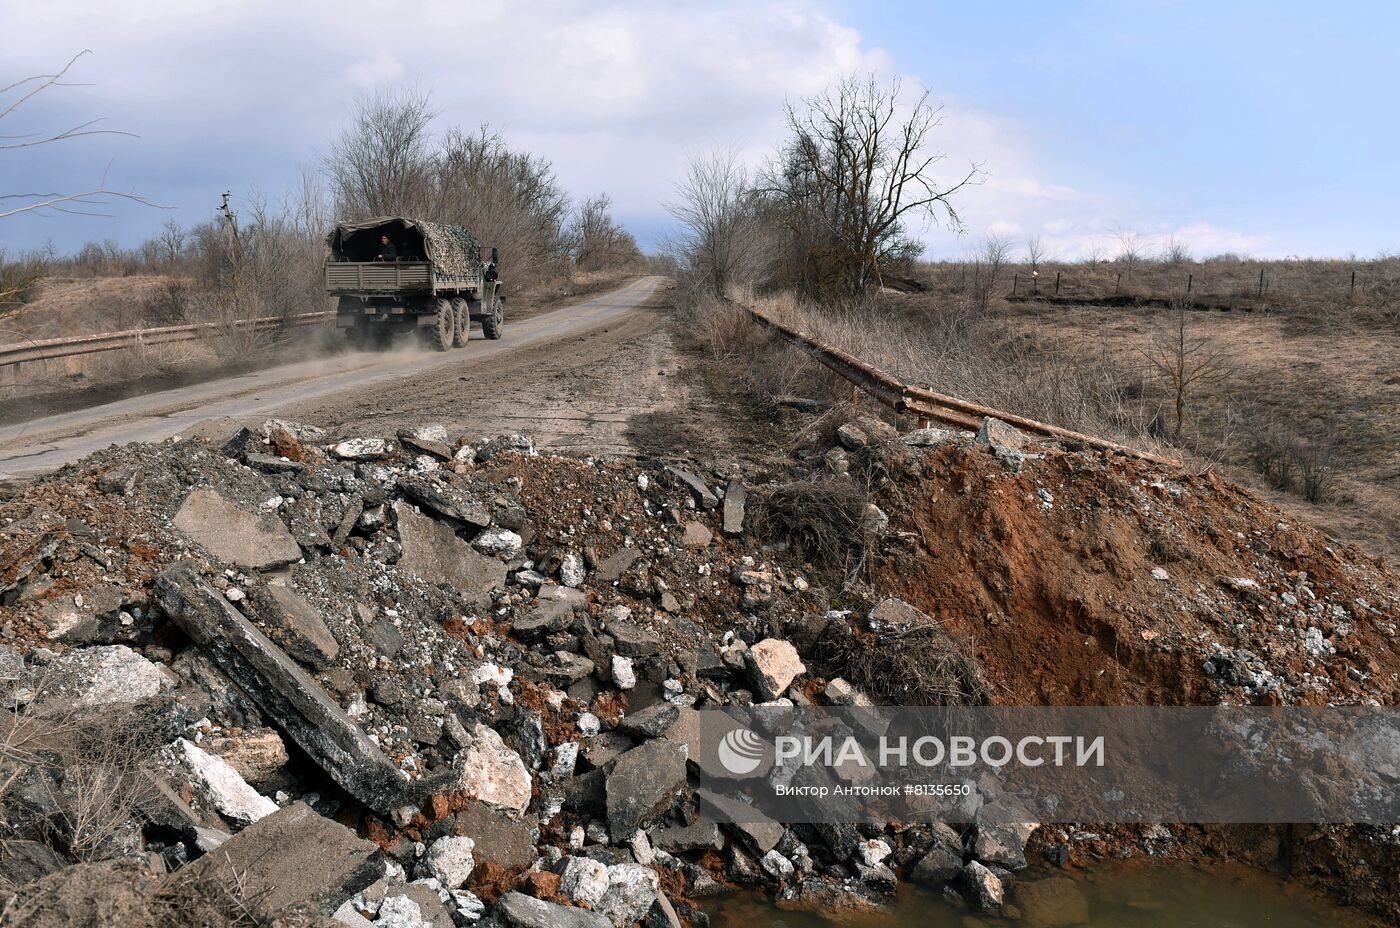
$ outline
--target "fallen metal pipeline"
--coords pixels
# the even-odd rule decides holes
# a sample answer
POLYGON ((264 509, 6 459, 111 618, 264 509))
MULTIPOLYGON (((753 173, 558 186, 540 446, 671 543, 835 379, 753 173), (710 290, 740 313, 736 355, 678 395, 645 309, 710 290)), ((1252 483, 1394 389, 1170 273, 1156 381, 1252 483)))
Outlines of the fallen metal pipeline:
POLYGON ((750 315, 755 322, 791 343, 820 363, 895 412, 973 430, 979 429, 984 419, 995 418, 1024 432, 1074 445, 1126 456, 1168 467, 1181 467, 1180 462, 1127 446, 1099 437, 1063 428, 908 384, 836 347, 829 345, 773 319, 754 307, 734 303, 750 315))
POLYGON ((192 341, 234 330, 260 331, 321 324, 333 320, 336 314, 333 310, 280 317, 263 317, 226 322, 202 323, 129 330, 73 337, 39 340, 0 346, 0 367, 34 361, 63 358, 108 351, 192 341))

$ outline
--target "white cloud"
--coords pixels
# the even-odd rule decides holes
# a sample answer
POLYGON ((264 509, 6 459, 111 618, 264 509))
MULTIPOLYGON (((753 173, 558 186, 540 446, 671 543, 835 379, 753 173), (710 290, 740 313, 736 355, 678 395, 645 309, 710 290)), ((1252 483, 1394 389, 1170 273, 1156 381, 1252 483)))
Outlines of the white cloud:
MULTIPOLYGON (((163 187, 276 190, 293 172, 294 164, 312 162, 341 123, 355 94, 394 83, 429 88, 444 125, 491 124, 517 143, 552 159, 563 182, 580 195, 607 189, 622 212, 655 212, 683 168, 686 154, 726 145, 765 151, 777 139, 784 97, 812 94, 845 70, 889 67, 882 53, 864 47, 858 33, 826 17, 782 2, 713 5, 552 2, 531 4, 245 0, 241 3, 51 0, 45 4, 7 5, 0 15, 0 32, 11 36, 0 78, 49 70, 83 47, 94 49, 78 70, 90 88, 46 95, 29 109, 34 121, 62 121, 77 113, 103 113, 112 125, 140 134, 141 142, 82 143, 60 154, 66 171, 86 159, 97 173, 111 158, 113 177, 129 180, 157 199, 171 197, 163 187)), ((55 163, 36 158, 16 164, 41 187, 54 180, 55 163)))
MULTIPOLYGON (((69 188, 100 176, 110 160, 112 183, 181 207, 174 216, 183 223, 207 219, 220 191, 259 189, 275 195, 324 152, 356 95, 385 84, 429 89, 444 126, 490 124, 516 144, 552 159, 563 184, 579 196, 607 190, 623 218, 656 228, 689 155, 731 146, 755 165, 781 140, 783 103, 816 93, 844 72, 897 73, 896 63, 841 22, 787 0, 701 4, 551 1, 540 3, 371 0, 243 0, 234 4, 209 0, 49 0, 0 8, 0 34, 21 39, 7 43, 0 81, 52 69, 83 47, 95 52, 80 65, 76 79, 94 85, 49 93, 31 105, 28 126, 67 124, 99 114, 141 139, 92 139, 8 159, 4 173, 26 189, 69 188)), ((955 202, 969 229, 965 239, 939 228, 919 229, 934 255, 958 254, 986 231, 1020 239, 1036 233, 1061 257, 1082 257, 1129 208, 1047 177, 1036 156, 1035 140, 1025 126, 949 99, 932 144, 948 156, 938 171, 950 183, 979 161, 987 175, 955 202)), ((123 207, 119 221, 29 220, 0 226, 0 243, 26 247, 46 235, 136 239, 154 230, 167 215, 123 207)), ((1200 253, 1257 247, 1251 237, 1199 223, 1168 230, 1200 253)))

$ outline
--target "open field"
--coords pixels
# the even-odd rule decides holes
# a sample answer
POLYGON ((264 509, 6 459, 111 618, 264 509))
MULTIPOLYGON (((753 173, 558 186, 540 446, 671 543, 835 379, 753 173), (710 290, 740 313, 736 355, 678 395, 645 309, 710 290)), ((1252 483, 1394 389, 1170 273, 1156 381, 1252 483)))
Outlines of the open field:
MULTIPOLYGON (((1400 327, 1386 327, 1364 316, 1327 321, 1291 314, 1191 313, 1187 321, 1189 337, 1199 340, 1202 352, 1218 352, 1226 367, 1220 380, 1203 386, 1190 401, 1191 423, 1181 443, 1200 456, 1228 465, 1231 475, 1270 492, 1333 533, 1395 560, 1400 554, 1400 327), (1307 467, 1319 483, 1316 500, 1307 500, 1307 467)), ((1154 417, 1165 400, 1165 383, 1143 361, 1178 318, 1173 311, 1010 304, 995 317, 1006 332, 1037 340, 1050 351, 1109 369, 1125 384, 1140 385, 1140 409, 1154 417)))

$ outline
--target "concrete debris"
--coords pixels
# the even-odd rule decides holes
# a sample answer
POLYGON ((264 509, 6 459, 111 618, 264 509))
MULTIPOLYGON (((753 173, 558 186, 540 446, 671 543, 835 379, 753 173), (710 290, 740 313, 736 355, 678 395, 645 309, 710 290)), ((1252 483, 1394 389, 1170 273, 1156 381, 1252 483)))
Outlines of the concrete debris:
POLYGON ((749 677, 759 695, 765 700, 775 700, 782 696, 797 677, 806 672, 806 668, 791 642, 780 639, 765 639, 750 647, 745 655, 749 677))
POLYGON ((560 891, 576 904, 586 903, 590 907, 596 909, 598 904, 607 892, 609 887, 609 874, 607 865, 590 858, 577 856, 564 857, 560 871, 560 891))
POLYGON ((743 534, 746 515, 747 495, 747 490, 743 482, 737 478, 732 478, 726 484, 722 510, 722 530, 725 535, 736 536, 743 534))
POLYGON ((948 429, 933 427, 914 429, 900 436, 900 440, 905 444, 911 447, 922 448, 932 448, 960 440, 963 433, 948 429))
POLYGON ((667 740, 653 740, 622 754, 614 763, 606 781, 607 820, 609 832, 614 835, 629 835, 651 822, 669 808, 686 782, 686 747, 667 740))
POLYGON ((840 426, 836 432, 837 439, 844 448, 854 451, 895 440, 898 436, 898 431, 893 425, 869 416, 862 416, 840 426))
POLYGON ((371 808, 386 812, 405 803, 406 784, 394 765, 307 673, 229 604, 187 563, 166 570, 154 582, 154 596, 163 610, 190 638, 209 652, 219 666, 336 782, 371 808))
POLYGON ((975 439, 977 443, 1003 449, 1022 450, 1028 446, 1031 440, 1029 436, 1000 420, 992 417, 987 417, 983 421, 975 439))
POLYGON ((659 891, 659 877, 655 870, 635 863, 622 863, 607 866, 608 887, 596 907, 596 911, 609 919, 614 928, 627 928, 645 917, 657 898, 659 891))
POLYGON ((687 547, 704 548, 709 546, 713 541, 714 536, 712 531, 702 523, 689 520, 683 527, 681 543, 687 547))
POLYGON ((256 913, 269 918, 293 905, 309 906, 312 910, 328 916, 384 875, 384 857, 376 846, 355 836, 351 830, 315 812, 308 804, 298 802, 266 816, 168 879, 205 880, 237 888, 256 913))
POLYGON ((259 794, 223 758, 207 753, 188 740, 182 738, 177 741, 177 760, 187 770, 199 789, 222 815, 237 823, 249 824, 277 811, 277 805, 271 800, 259 794))
POLYGON ((191 540, 203 547, 215 558, 245 569, 264 570, 296 562, 303 556, 303 552, 284 523, 276 516, 267 512, 255 514, 235 505, 212 490, 196 490, 187 496, 172 523, 191 540))
POLYGON ((399 567, 431 583, 444 584, 459 591, 476 602, 488 602, 490 593, 505 586, 507 569, 500 560, 479 553, 459 538, 451 526, 422 515, 405 503, 396 503, 393 509, 402 549, 399 567))
POLYGON ((867 615, 867 625, 869 629, 879 635, 896 637, 920 626, 932 624, 932 620, 922 612, 902 600, 894 598, 886 598, 878 603, 867 615))
POLYGON ((614 922, 598 913, 536 899, 518 892, 510 892, 501 898, 492 915, 506 928, 612 928, 614 922))
POLYGON ((971 906, 976 911, 996 914, 1004 903, 1004 888, 1001 879, 978 861, 970 861, 961 871, 960 883, 971 906))
POLYGON ((330 449, 330 453, 341 460, 360 462, 378 460, 386 456, 389 452, 389 443, 379 438, 355 438, 345 440, 335 444, 330 449))
POLYGON ((701 478, 690 471, 668 465, 666 470, 680 485, 690 492, 695 505, 704 510, 711 510, 719 506, 719 499, 701 478))
POLYGON ((450 835, 438 839, 429 846, 417 869, 419 878, 435 878, 446 890, 458 889, 464 885, 475 867, 473 852, 475 841, 470 837, 450 835))
POLYGON ((466 796, 500 808, 523 812, 531 800, 532 786, 530 774, 519 754, 505 744, 500 735, 494 730, 478 723, 470 731, 470 744, 458 753, 453 763, 458 772, 457 786, 466 796))
POLYGON ((125 645, 112 645, 71 650, 60 655, 45 669, 37 701, 45 705, 63 704, 82 709, 137 703, 155 696, 170 682, 155 664, 125 645))

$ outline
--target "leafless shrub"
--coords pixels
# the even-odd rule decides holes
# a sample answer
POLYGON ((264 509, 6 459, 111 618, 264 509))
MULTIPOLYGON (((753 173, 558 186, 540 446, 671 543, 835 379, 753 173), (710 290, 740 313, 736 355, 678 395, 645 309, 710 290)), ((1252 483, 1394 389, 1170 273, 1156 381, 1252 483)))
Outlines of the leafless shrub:
POLYGON ((150 722, 129 708, 82 712, 68 708, 56 709, 42 700, 43 682, 36 685, 36 700, 28 707, 0 714, 0 759, 22 776, 28 770, 37 789, 44 791, 55 814, 50 820, 28 823, 30 830, 42 835, 58 851, 77 861, 104 859, 122 851, 121 837, 134 826, 139 806, 151 796, 154 786, 141 770, 158 745, 150 722))
POLYGON ((1333 494, 1336 480, 1336 465, 1337 451, 1336 442, 1327 435, 1317 435, 1300 441, 1297 455, 1297 459, 1302 495, 1308 502, 1319 503, 1328 501, 1333 494))
POLYGON ((994 235, 988 235, 976 252, 967 269, 966 292, 979 309, 985 311, 998 291, 1003 279, 1003 271, 1010 258, 1011 244, 1007 239, 994 235))
POLYGON ((330 923, 305 905, 276 913, 266 913, 255 895, 235 881, 231 884, 215 876, 179 871, 172 877, 154 874, 143 861, 119 860, 68 868, 28 885, 24 893, 0 893, 0 924, 22 928, 142 928, 153 926, 182 926, 186 928, 309 928, 330 923))
POLYGON ((1169 396, 1173 419, 1172 438, 1178 442, 1181 438, 1189 404, 1199 391, 1227 380, 1233 373, 1233 365, 1225 348, 1207 337, 1194 335, 1188 331, 1187 310, 1182 307, 1177 310, 1172 324, 1160 332, 1150 347, 1143 350, 1142 354, 1150 370, 1162 379, 1169 396))
POLYGON ((753 505, 755 533, 766 541, 785 543, 797 557, 819 567, 849 573, 863 563, 868 542, 863 520, 868 500, 867 492, 851 479, 842 477, 824 477, 780 485, 755 500, 753 505))
POLYGON ((193 288, 187 279, 176 277, 171 277, 162 281, 145 298, 143 308, 143 318, 146 323, 155 326, 166 326, 182 324, 188 320, 193 296, 193 288))
POLYGON ((761 225, 749 180, 735 152, 730 150, 691 159, 686 179, 677 185, 677 199, 666 207, 680 225, 680 231, 665 246, 683 270, 683 283, 690 285, 696 296, 722 297, 734 286, 751 285, 760 275, 767 261, 761 225))
POLYGON ((1192 259, 1189 248, 1185 243, 1174 237, 1169 237, 1164 246, 1160 258, 1163 263, 1174 268, 1179 268, 1190 263, 1192 259))
POLYGON ((988 705, 993 695, 973 651, 964 643, 953 637, 941 623, 931 620, 892 638, 875 639, 863 636, 843 624, 830 628, 817 643, 818 660, 877 700, 891 705, 938 706, 988 705))
POLYGON ((33 299, 41 282, 48 271, 49 262, 43 254, 35 252, 11 258, 0 248, 0 319, 16 313, 33 299))
POLYGON ((1337 435, 1326 427, 1319 425, 1307 432, 1299 432, 1290 424, 1264 422, 1257 425, 1249 441, 1249 461, 1267 484, 1278 490, 1297 493, 1311 503, 1328 502, 1335 494, 1340 443, 1337 435))
POLYGON ((1037 273, 1041 264, 1046 258, 1046 249, 1039 234, 1028 237, 1025 242, 1026 260, 1032 272, 1037 273))
POLYGON ((1111 233, 1117 241, 1117 253, 1115 259, 1116 263, 1122 267, 1127 278, 1131 281, 1135 271, 1146 258, 1148 253, 1148 242, 1136 232, 1122 225, 1113 227, 1111 233))
POLYGON ((642 258, 635 239, 614 220, 610 213, 611 199, 606 193, 584 199, 577 210, 565 235, 576 267, 585 272, 637 262, 642 258))

